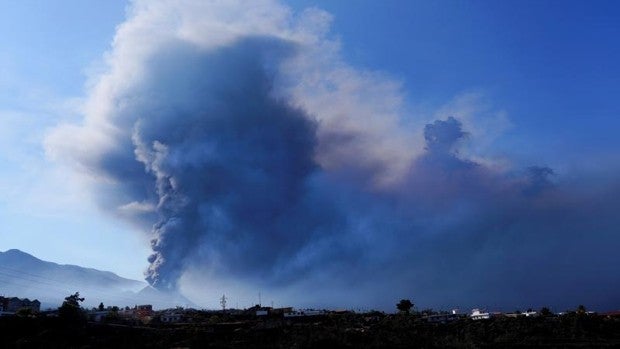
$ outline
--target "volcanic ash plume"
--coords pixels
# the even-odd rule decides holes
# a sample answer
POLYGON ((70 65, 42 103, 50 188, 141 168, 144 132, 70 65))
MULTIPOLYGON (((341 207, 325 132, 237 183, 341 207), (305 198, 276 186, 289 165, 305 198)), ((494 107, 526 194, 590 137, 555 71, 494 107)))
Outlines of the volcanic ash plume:
MULTIPOLYGON (((161 288, 174 288, 187 259, 198 246, 220 245, 215 251, 233 252, 233 245, 241 246, 251 242, 265 250, 265 259, 273 259, 294 249, 311 229, 309 222, 299 221, 295 231, 290 231, 287 220, 305 210, 309 178, 317 167, 313 160, 316 141, 316 125, 306 114, 275 99, 270 95, 273 82, 267 71, 266 53, 282 48, 261 39, 247 39, 213 53, 192 52, 179 47, 173 56, 162 62, 156 59, 147 69, 148 74, 175 91, 171 97, 166 90, 156 91, 149 89, 140 92, 153 97, 159 102, 132 106, 132 115, 136 115, 132 128, 131 149, 135 156, 127 166, 135 166, 135 161, 142 163, 148 174, 139 176, 147 195, 156 198, 156 212, 159 218, 153 229, 152 254, 147 279, 154 286, 161 288)), ((257 265, 267 261, 252 261, 257 265)))
POLYGON ((618 289, 620 279, 606 276, 620 274, 620 260, 616 251, 620 185, 617 180, 595 181, 574 175, 571 183, 547 166, 494 166, 494 158, 468 152, 463 146, 495 131, 478 129, 475 117, 443 116, 437 119, 406 113, 399 85, 384 76, 351 68, 340 58, 338 41, 329 39, 329 15, 316 9, 297 14, 275 1, 135 0, 107 55, 108 69, 98 77, 88 95, 83 123, 60 125, 47 138, 47 153, 70 164, 84 174, 100 207, 150 235, 152 251, 146 276, 149 283, 160 290, 173 292, 194 272, 202 290, 212 284, 229 282, 228 290, 256 286, 297 295, 313 288, 313 297, 366 306, 385 298, 385 309, 393 309, 393 300, 413 295, 426 304, 444 305, 452 299, 456 305, 504 304, 536 306, 549 293, 561 306, 575 306, 584 294, 607 305, 619 300, 603 289, 618 289))
POLYGON ((76 165, 94 181, 94 190, 102 207, 152 232, 152 253, 146 279, 154 286, 163 289, 174 289, 187 263, 213 265, 234 275, 287 279, 299 277, 308 268, 311 258, 320 258, 310 246, 324 243, 346 220, 329 201, 324 169, 358 171, 363 183, 377 183, 383 180, 377 177, 397 178, 405 167, 396 159, 404 153, 395 144, 400 137, 380 137, 382 131, 398 128, 393 116, 382 118, 393 107, 371 102, 363 102, 360 94, 374 95, 373 89, 391 94, 391 87, 359 80, 354 102, 344 109, 325 105, 325 97, 342 95, 340 101, 353 100, 345 93, 355 72, 337 62, 337 44, 324 38, 330 16, 318 10, 307 11, 295 18, 288 9, 273 1, 255 1, 249 10, 244 2, 180 1, 135 1, 126 22, 119 27, 112 50, 108 55, 109 71, 101 76, 91 92, 83 125, 65 125, 58 128, 48 137, 48 154, 64 158, 76 165), (376 118, 364 126, 357 125, 365 116, 376 118), (362 153, 351 163, 350 153, 362 153), (360 119, 352 123, 350 118, 355 115, 360 119))

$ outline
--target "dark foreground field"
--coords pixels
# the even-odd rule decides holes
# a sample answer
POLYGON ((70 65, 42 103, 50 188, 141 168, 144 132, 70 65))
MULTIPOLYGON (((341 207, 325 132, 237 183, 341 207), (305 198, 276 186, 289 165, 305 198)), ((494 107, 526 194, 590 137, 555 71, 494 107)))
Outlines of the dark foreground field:
POLYGON ((598 316, 576 315, 558 317, 516 318, 505 318, 477 321, 466 319, 446 324, 429 324, 418 318, 406 315, 362 314, 339 314, 292 322, 282 319, 244 320, 224 319, 216 323, 194 323, 170 325, 144 325, 80 323, 69 323, 58 318, 26 318, 12 317, 0 318, 1 348, 242 348, 379 348, 386 347, 390 348, 483 347, 620 347, 620 319, 598 316))

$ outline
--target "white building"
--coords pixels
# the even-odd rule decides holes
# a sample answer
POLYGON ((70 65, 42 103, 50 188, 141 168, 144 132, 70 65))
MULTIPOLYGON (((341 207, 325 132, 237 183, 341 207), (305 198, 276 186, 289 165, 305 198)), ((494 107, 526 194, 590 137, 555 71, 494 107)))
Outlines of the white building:
POLYGON ((477 309, 473 309, 471 314, 470 317, 473 320, 491 319, 491 314, 487 312, 483 312, 480 310, 476 308, 477 309))
POLYGON ((298 310, 285 313, 284 312, 284 317, 298 317, 313 316, 324 315, 327 313, 326 312, 322 310, 307 309, 305 310, 298 310))
POLYGON ((430 323, 446 323, 456 321, 460 319, 460 315, 456 313, 451 313, 453 314, 441 314, 431 315, 421 318, 424 320, 430 323))

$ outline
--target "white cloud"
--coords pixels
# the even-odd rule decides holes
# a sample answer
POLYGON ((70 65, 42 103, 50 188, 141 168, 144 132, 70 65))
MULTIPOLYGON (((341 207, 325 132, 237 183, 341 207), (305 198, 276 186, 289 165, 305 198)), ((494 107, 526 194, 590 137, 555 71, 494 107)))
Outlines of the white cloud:
POLYGON ((397 183, 405 174, 412 159, 423 151, 421 133, 411 129, 402 120, 416 118, 407 114, 401 83, 376 72, 359 70, 345 63, 341 58, 339 42, 329 36, 331 17, 327 12, 312 8, 298 15, 277 1, 162 1, 134 1, 128 20, 119 26, 111 50, 105 55, 109 69, 93 86, 85 108, 84 123, 62 125, 52 131, 46 141, 47 152, 53 158, 75 163, 84 170, 89 157, 96 157, 115 146, 118 137, 126 137, 131 130, 118 127, 125 101, 131 95, 131 91, 143 78, 145 61, 166 42, 175 41, 190 43, 203 50, 212 50, 229 44, 240 38, 248 36, 270 36, 294 42, 300 50, 280 67, 275 94, 285 97, 319 121, 319 144, 317 160, 328 171, 351 170, 357 168, 371 175, 364 180, 367 184, 382 187, 397 183))

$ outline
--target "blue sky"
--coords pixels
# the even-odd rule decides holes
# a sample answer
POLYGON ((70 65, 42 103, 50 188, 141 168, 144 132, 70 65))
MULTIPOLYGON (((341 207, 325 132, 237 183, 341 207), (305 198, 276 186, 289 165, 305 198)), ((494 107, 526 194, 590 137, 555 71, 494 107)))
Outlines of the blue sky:
POLYGON ((465 91, 479 90, 487 94, 491 103, 508 112, 514 128, 507 138, 515 142, 502 150, 520 155, 530 160, 553 163, 556 158, 578 162, 587 157, 613 154, 619 146, 613 126, 620 108, 613 98, 617 96, 620 76, 620 45, 614 43, 620 29, 617 16, 618 4, 613 1, 599 1, 592 3, 581 1, 505 1, 498 2, 448 1, 358 1, 354 4, 340 1, 296 1, 299 7, 316 5, 334 14, 334 32, 341 37, 345 46, 344 54, 353 64, 385 71, 405 81, 406 91, 412 102, 437 106, 465 91))
MULTIPOLYGON (((333 16, 325 42, 339 42, 337 61, 358 72, 376 74, 380 82, 393 82, 403 102, 398 105, 402 123, 417 132, 419 152, 423 152, 423 126, 453 114, 471 136, 460 152, 474 160, 515 177, 530 166, 549 166, 555 171, 554 181, 571 183, 585 192, 614 181, 620 163, 618 129, 620 82, 620 5, 614 1, 366 1, 327 1, 293 0, 283 3, 297 15, 307 8, 320 8, 333 16)), ((0 159, 0 218, 4 223, 0 231, 0 250, 18 248, 47 260, 115 271, 123 276, 142 279, 150 252, 148 235, 137 225, 114 216, 92 197, 88 184, 68 166, 51 155, 45 144, 60 124, 83 124, 86 101, 94 99, 92 89, 106 70, 117 26, 126 20, 127 1, 6 1, 0 13, 0 159)), ((379 97, 384 100, 393 95, 391 91, 379 97)), ((68 162, 86 163, 80 157, 68 162)), ((617 237, 600 243, 619 242, 617 237)), ((403 135, 384 135, 398 140, 403 135)))
POLYGON ((66 175, 54 171, 54 164, 47 160, 43 147, 43 139, 47 129, 60 121, 76 117, 75 100, 84 96, 89 72, 99 65, 113 38, 116 25, 124 20, 126 1, 101 1, 90 3, 79 1, 65 1, 54 3, 42 1, 5 2, 0 18, 1 65, 0 84, 0 107, 3 125, 0 137, 3 149, 0 155, 2 162, 0 173, 4 195, 0 203, 0 215, 5 223, 1 232, 0 249, 20 248, 40 258, 61 263, 77 264, 115 271, 122 275, 141 279, 143 266, 138 266, 146 257, 146 251, 125 226, 103 216, 80 196, 79 189, 66 185, 66 175))

